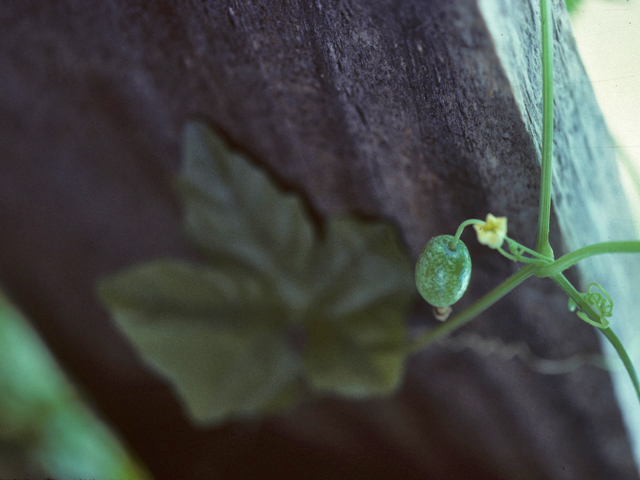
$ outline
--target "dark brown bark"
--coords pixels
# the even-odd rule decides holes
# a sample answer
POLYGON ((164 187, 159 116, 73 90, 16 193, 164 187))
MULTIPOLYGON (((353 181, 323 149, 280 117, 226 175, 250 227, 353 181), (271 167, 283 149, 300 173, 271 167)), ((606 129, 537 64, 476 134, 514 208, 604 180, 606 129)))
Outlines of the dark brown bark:
MULTIPOLYGON (((101 413, 158 478, 315 478, 634 479, 638 477, 608 374, 588 366, 562 377, 537 374, 522 364, 434 346, 410 360, 402 390, 392 398, 353 403, 332 399, 304 405, 281 417, 202 430, 189 423, 168 386, 142 365, 93 294, 98 277, 141 261, 162 256, 192 258, 194 253, 181 234, 181 216, 171 183, 180 166, 179 134, 188 116, 203 116, 286 185, 304 194, 319 217, 341 211, 394 220, 414 256, 431 236, 453 232, 462 220, 492 213, 509 216, 510 236, 534 245, 539 168, 539 60, 518 64, 518 58, 538 58, 535 0, 529 10, 497 2, 525 51, 517 58, 517 45, 499 42, 500 17, 487 17, 488 6, 473 0, 321 1, 248 2, 201 0, 170 2, 129 0, 36 2, 24 0, 0 6, 0 277, 5 289, 31 319, 61 363, 101 413)), ((595 332, 566 311, 566 298, 549 282, 531 280, 466 329, 508 341, 526 341, 537 355, 556 359, 599 348, 595 332)), ((468 241, 475 267, 470 290, 460 304, 462 308, 510 274, 512 266, 472 240, 468 241)), ((556 30, 565 52, 578 62, 564 12, 556 30)), ((588 134, 571 124, 558 138, 566 146, 588 134)), ((436 324, 422 305, 412 317, 413 324, 436 324)), ((593 96, 562 99, 597 111, 593 96)), ((558 68, 562 75, 572 62, 560 59, 558 68)), ((567 189, 557 205, 571 204, 567 189)), ((567 216, 557 215, 566 236, 567 216)))

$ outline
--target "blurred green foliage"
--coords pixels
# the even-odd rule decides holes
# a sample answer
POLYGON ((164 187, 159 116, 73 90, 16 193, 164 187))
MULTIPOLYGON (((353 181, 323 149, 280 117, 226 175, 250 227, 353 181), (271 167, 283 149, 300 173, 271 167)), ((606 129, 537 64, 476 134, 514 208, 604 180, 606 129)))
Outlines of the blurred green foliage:
POLYGON ((149 364, 171 382, 194 422, 210 424, 240 417, 262 415, 293 406, 298 401, 313 395, 336 395, 359 398, 392 393, 401 382, 407 351, 405 317, 415 293, 410 257, 398 240, 395 228, 388 223, 335 215, 327 219, 320 235, 301 197, 279 189, 266 172, 254 165, 201 122, 188 122, 183 136, 184 165, 178 188, 185 210, 185 233, 203 255, 202 264, 166 258, 135 266, 100 281, 98 292, 119 327, 149 364))
MULTIPOLYGON (((586 0, 565 0, 566 5, 568 10, 570 14, 574 14, 578 12, 578 7, 586 0)), ((627 3, 630 1, 628 0, 605 0, 611 3, 627 3)))
POLYGON ((131 460, 116 439, 85 405, 69 383, 35 333, 18 313, 0 295, 0 393, 0 478, 53 478, 57 480, 91 478, 96 480, 111 479, 145 480, 152 478, 131 460))
POLYGON ((579 5, 582 1, 583 0, 565 0, 567 8, 569 12, 570 13, 574 13, 579 5))

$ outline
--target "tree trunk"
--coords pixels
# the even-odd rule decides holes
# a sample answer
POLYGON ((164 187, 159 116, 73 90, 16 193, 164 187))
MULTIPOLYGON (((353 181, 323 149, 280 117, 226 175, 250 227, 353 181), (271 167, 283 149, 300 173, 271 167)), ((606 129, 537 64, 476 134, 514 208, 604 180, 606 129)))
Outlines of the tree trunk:
MULTIPOLYGON (((191 259, 196 255, 181 233, 181 214, 171 182, 180 167, 179 136, 187 117, 202 116, 288 186, 304 194, 318 216, 344 212, 393 220, 415 258, 431 236, 454 232, 459 222, 492 213, 509 217, 509 235, 527 245, 535 245, 538 200, 541 115, 540 33, 538 1, 494 0, 374 0, 243 2, 232 0, 173 2, 129 0, 35 2, 4 2, 0 35, 0 225, 0 276, 3 286, 36 326, 61 363, 99 411, 158 478, 311 478, 638 479, 638 474, 608 372, 586 366, 558 377, 535 372, 526 364, 440 345, 412 357, 401 390, 391 398, 352 402, 332 398, 306 404, 278 417, 201 430, 188 422, 169 386, 147 369, 109 319, 93 292, 97 278, 138 262, 165 256, 191 259)), ((565 244, 573 248, 607 237, 610 228, 594 206, 593 193, 620 202, 613 156, 596 157, 588 147, 602 145, 607 133, 575 49, 563 1, 555 1, 557 119, 553 244, 557 257, 565 244)), ((464 329, 468 333, 528 344, 537 356, 557 359, 600 349, 596 332, 566 310, 566 297, 549 280, 530 280, 464 329)), ((474 269, 472 283, 459 308, 471 303, 514 271, 511 263, 468 237, 474 269)), ((436 325, 425 305, 418 305, 410 321, 415 328, 436 325)), ((621 221, 614 235, 630 239, 621 221)))

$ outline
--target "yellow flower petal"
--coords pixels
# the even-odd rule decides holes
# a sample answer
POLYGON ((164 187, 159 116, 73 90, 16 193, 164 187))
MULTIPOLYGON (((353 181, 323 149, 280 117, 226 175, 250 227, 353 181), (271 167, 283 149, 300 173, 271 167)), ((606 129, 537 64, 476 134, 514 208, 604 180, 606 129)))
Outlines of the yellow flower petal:
POLYGON ((501 247, 507 232, 507 217, 495 217, 491 214, 488 214, 486 218, 486 222, 482 224, 475 224, 474 228, 476 231, 479 243, 486 245, 494 249, 501 247))

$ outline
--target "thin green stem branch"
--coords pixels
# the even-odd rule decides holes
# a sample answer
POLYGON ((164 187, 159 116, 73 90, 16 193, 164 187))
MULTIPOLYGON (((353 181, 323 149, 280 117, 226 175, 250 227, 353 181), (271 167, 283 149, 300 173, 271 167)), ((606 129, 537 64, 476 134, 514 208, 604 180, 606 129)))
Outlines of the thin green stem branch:
POLYGON ((539 265, 552 263, 552 260, 526 247, 514 240, 508 237, 504 237, 507 242, 512 253, 507 253, 501 246, 497 250, 505 257, 513 261, 539 265), (526 257, 522 255, 527 252, 532 257, 526 257))
POLYGON ((491 306, 525 280, 533 275, 535 266, 528 265, 523 268, 511 276, 476 302, 471 305, 453 318, 443 323, 439 326, 423 334, 409 343, 408 350, 409 353, 413 353, 422 349, 432 344, 467 323, 475 317, 491 306))
POLYGON ((554 258, 549 242, 549 231, 551 196, 551 173, 553 149, 553 24, 550 0, 541 0, 542 38, 542 67, 543 89, 543 114, 542 147, 541 179, 537 242, 536 251, 548 257, 554 258))
POLYGON ((451 250, 455 250, 455 247, 464 229, 468 226, 472 224, 484 224, 485 222, 481 220, 475 219, 470 219, 463 222, 458 228, 454 237, 450 242, 449 247, 451 250))
POLYGON ((620 241, 616 242, 606 242, 590 245, 579 249, 565 255, 552 263, 540 266, 535 270, 535 275, 539 277, 550 277, 562 272, 572 266, 579 261, 591 256, 608 253, 640 253, 640 241, 620 241))
POLYGON ((598 313, 588 304, 584 298, 563 274, 559 273, 551 277, 587 316, 591 319, 591 324, 597 327, 602 325, 599 319, 598 313))
POLYGON ((520 262, 528 264, 543 265, 548 263, 547 261, 535 258, 525 257, 521 255, 516 256, 507 252, 501 247, 496 250, 506 258, 515 262, 520 262))
POLYGON ((590 317, 593 322, 588 322, 599 328, 615 349, 623 363, 632 382, 639 400, 640 400, 640 382, 634 367, 626 351, 621 343, 610 327, 608 328, 603 328, 598 316, 571 283, 561 274, 557 274, 551 277, 569 296, 577 305, 580 309, 590 317))
POLYGON ((601 331, 615 349, 622 361, 632 382, 639 400, 640 400, 640 382, 632 362, 623 346, 618 338, 610 328, 608 328, 601 331))
POLYGON ((547 263, 550 263, 552 260, 537 252, 530 249, 509 237, 505 237, 505 239, 509 244, 513 243, 514 244, 524 252, 522 253, 528 253, 534 257, 538 259, 547 263))

